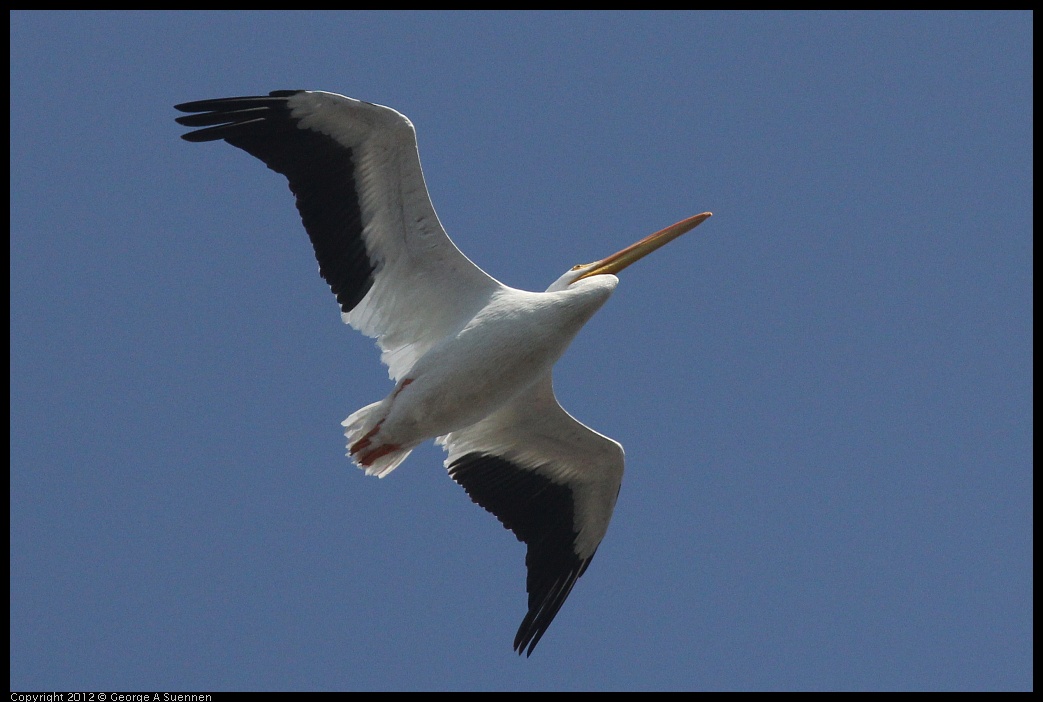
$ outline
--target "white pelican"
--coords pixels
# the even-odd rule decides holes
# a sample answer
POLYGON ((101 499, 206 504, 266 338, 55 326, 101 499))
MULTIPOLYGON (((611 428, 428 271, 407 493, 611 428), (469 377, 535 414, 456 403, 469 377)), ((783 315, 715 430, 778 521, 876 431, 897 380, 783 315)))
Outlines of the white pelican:
POLYGON ((463 255, 445 233, 432 206, 421 169, 413 124, 394 109, 326 92, 277 90, 268 95, 207 100, 177 104, 179 124, 199 129, 181 135, 187 142, 226 141, 252 155, 287 178, 324 278, 339 302, 344 322, 376 340, 395 386, 386 398, 358 410, 344 421, 349 457, 369 475, 387 476, 423 441, 433 438, 449 452, 444 466, 475 503, 490 511, 526 545, 528 609, 514 640, 515 651, 530 655, 590 562, 607 529, 624 473, 622 445, 578 422, 559 405, 552 390, 551 369, 582 326, 602 306, 619 283, 615 273, 703 222, 711 213, 696 214, 599 261, 572 267, 541 294, 513 289, 492 278, 463 255))

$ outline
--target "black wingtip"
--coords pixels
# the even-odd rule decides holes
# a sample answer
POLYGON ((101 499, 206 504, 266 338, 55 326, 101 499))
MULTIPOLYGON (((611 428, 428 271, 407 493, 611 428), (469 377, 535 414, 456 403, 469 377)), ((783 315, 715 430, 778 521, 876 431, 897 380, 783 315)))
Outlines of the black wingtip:
MULTIPOLYGON (((175 121, 183 126, 200 129, 180 135, 183 140, 196 143, 226 139, 230 136, 238 136, 243 134, 253 125, 263 123, 273 110, 285 110, 288 98, 304 91, 294 90, 273 91, 268 95, 242 96, 185 102, 175 105, 175 109, 188 114, 175 117, 175 121)), ((265 126, 270 130, 271 124, 265 126)))
POLYGON ((221 109, 233 105, 243 106, 249 103, 267 100, 271 98, 287 98, 306 91, 302 90, 276 90, 270 92, 267 96, 259 95, 200 100, 177 104, 173 107, 179 111, 192 113, 210 111, 216 109, 221 109))

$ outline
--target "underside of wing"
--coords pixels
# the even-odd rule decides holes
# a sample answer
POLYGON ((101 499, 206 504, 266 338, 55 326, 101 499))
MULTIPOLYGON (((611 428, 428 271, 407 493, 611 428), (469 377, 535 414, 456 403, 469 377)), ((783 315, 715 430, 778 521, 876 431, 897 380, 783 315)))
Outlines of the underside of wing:
POLYGON ((584 573, 605 533, 617 498, 623 474, 623 450, 618 443, 591 430, 566 413, 555 400, 549 374, 504 407, 477 424, 441 438, 449 454, 446 463, 450 476, 464 488, 472 500, 493 514, 526 545, 528 611, 517 632, 514 647, 520 653, 530 654, 557 614, 579 577, 584 573))
POLYGON ((395 110, 330 93, 307 91, 275 91, 266 96, 235 97, 179 104, 177 109, 191 114, 176 118, 182 125, 199 128, 181 136, 191 142, 223 140, 244 150, 287 178, 324 278, 336 296, 346 322, 377 340, 392 377, 398 379, 435 343, 462 326, 502 286, 463 255, 444 232, 432 206, 423 177, 412 123, 395 110))

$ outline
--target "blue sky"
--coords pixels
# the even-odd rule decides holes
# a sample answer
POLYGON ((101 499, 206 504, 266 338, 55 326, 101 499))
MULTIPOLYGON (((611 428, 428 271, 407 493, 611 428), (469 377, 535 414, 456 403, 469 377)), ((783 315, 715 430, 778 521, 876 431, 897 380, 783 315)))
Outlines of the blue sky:
POLYGON ((1032 687, 1032 15, 1025 13, 828 14, 14 13, 11 17, 11 682, 12 690, 1012 690, 1032 687), (570 413, 626 446, 627 471, 613 522, 597 556, 530 660, 510 651, 525 605, 523 547, 444 474, 441 450, 425 444, 387 480, 368 479, 346 461, 339 421, 391 388, 372 343, 344 325, 317 268, 283 179, 228 145, 181 142, 174 103, 288 88, 324 89, 395 107, 414 121, 432 200, 449 234, 476 263, 512 286, 542 290, 572 264, 595 260, 685 216, 711 209, 712 220, 624 273, 615 295, 580 335, 555 370, 558 395, 570 413))

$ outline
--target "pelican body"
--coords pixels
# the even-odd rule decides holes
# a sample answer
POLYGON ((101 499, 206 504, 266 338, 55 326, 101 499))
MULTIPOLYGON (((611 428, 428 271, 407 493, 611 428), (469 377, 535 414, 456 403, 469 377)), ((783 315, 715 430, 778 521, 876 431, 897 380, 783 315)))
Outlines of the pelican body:
POLYGON ((181 136, 191 142, 226 140, 287 177, 324 278, 337 299, 345 322, 376 340, 394 386, 385 398, 359 409, 343 421, 349 458, 370 475, 386 477, 421 443, 433 438, 447 450, 446 469, 468 495, 526 544, 528 609, 514 640, 515 651, 530 655, 593 557, 606 532, 622 480, 624 460, 622 445, 578 422, 559 405, 552 389, 552 368, 581 328, 615 291, 618 271, 704 222, 708 212, 685 219, 597 262, 574 266, 542 293, 517 290, 498 282, 468 260, 446 235, 432 206, 421 170, 413 124, 393 109, 326 92, 276 90, 268 95, 205 100, 177 105, 180 124, 197 129, 181 136))
POLYGON ((582 326, 606 301, 619 280, 614 276, 599 276, 558 291, 539 294, 505 288, 496 292, 488 304, 463 326, 425 353, 384 400, 363 408, 344 421, 351 456, 372 475, 385 476, 405 459, 412 448, 430 438, 445 436, 472 425, 496 411, 550 371, 582 326))

